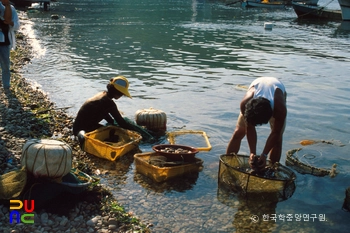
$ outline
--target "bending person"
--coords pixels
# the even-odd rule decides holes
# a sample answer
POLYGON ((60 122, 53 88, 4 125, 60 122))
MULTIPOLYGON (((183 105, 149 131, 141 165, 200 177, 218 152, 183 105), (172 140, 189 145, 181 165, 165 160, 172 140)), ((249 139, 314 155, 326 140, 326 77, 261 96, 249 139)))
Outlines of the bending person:
MULTIPOLYGON (((114 99, 118 100, 120 98, 124 95, 130 98, 132 98, 128 90, 129 84, 128 80, 123 76, 119 76, 110 80, 109 84, 107 84, 107 91, 100 92, 91 98, 86 101, 82 106, 78 112, 75 120, 73 124, 73 134, 77 137, 79 133, 83 135, 88 132, 94 131, 95 130, 102 126, 100 123, 104 118, 109 124, 113 124, 116 122, 119 126, 123 128, 132 130, 133 129, 132 125, 128 124, 121 115, 116 104, 113 100, 114 99)), ((82 139, 78 137, 80 141, 82 139)))
POLYGON ((286 103, 286 91, 284 85, 278 79, 271 77, 262 77, 254 80, 249 87, 247 92, 240 104, 240 111, 235 130, 228 145, 226 153, 238 153, 242 139, 247 136, 250 153, 249 163, 252 169, 257 169, 265 167, 268 154, 269 154, 269 158, 272 163, 279 162, 282 150, 282 142, 286 121, 287 112, 286 103), (257 139, 256 126, 269 123, 270 123, 271 131, 265 143, 264 149, 258 158, 256 149, 257 139), (257 163, 253 163, 255 162, 257 157, 257 163))

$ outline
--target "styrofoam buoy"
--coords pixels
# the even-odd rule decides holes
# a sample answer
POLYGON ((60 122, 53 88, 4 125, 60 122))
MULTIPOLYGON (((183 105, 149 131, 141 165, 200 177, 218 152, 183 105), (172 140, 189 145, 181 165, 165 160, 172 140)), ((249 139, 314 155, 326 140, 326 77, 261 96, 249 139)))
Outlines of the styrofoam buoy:
POLYGON ((135 118, 137 124, 141 126, 144 126, 148 129, 154 131, 166 131, 167 116, 166 115, 163 111, 151 108, 147 109, 144 109, 136 111, 135 118))
POLYGON ((57 14, 53 14, 52 16, 51 14, 51 19, 55 19, 55 20, 59 19, 59 16, 57 14))
POLYGON ((29 139, 24 145, 22 149, 21 165, 26 167, 27 171, 33 174, 36 178, 41 177, 56 178, 60 178, 64 176, 70 172, 72 167, 72 151, 71 147, 67 144, 61 141, 48 139, 29 139))
POLYGON ((265 22, 264 24, 264 28, 268 30, 272 30, 273 26, 273 23, 269 22, 265 22))

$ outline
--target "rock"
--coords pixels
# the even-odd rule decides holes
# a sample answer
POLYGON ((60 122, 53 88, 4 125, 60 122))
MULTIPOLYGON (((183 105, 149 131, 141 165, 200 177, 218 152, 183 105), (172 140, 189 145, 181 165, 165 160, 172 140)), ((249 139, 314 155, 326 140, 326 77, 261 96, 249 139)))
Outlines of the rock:
POLYGON ((46 213, 42 213, 40 217, 40 219, 41 223, 46 224, 48 223, 48 214, 46 213))
MULTIPOLYGON (((10 90, 5 92, 0 83, 0 175, 8 172, 12 169, 16 169, 21 168, 20 161, 22 153, 22 148, 26 141, 33 138, 48 138, 55 136, 63 140, 72 147, 74 155, 74 167, 77 168, 90 175, 95 173, 96 168, 89 155, 81 150, 79 144, 72 135, 72 127, 74 118, 70 116, 62 109, 56 108, 55 104, 51 102, 46 94, 38 88, 34 86, 21 76, 19 70, 31 60, 31 49, 27 41, 26 35, 21 34, 20 30, 16 33, 17 41, 17 47, 13 57, 11 53, 11 67, 14 71, 11 74, 11 86, 10 90)), ((53 233, 64 232, 70 233, 81 232, 109 232, 107 222, 110 217, 114 217, 119 214, 110 210, 106 202, 114 199, 108 190, 101 185, 96 185, 92 189, 99 193, 99 199, 83 200, 79 200, 71 210, 68 209, 66 214, 56 215, 54 210, 47 211, 44 209, 39 209, 35 205, 34 220, 35 224, 10 224, 8 220, 9 212, 8 206, 0 205, 0 232, 20 233, 47 232, 53 233), (107 207, 102 209, 101 206, 107 207)), ((123 226, 124 232, 132 232, 136 224, 123 222, 123 226)), ((118 221, 111 221, 109 225, 117 224, 118 221)), ((26 21, 22 22, 21 27, 26 27, 26 21)), ((119 213, 121 217, 126 213, 119 213)), ((28 18, 25 15, 21 18, 28 18)))
POLYGON ((60 226, 64 226, 68 223, 68 219, 64 217, 60 222, 60 226))
POLYGON ((95 222, 94 221, 90 219, 91 220, 89 220, 85 223, 89 226, 94 226, 95 224, 95 222))
POLYGON ((114 218, 109 218, 108 223, 108 225, 114 225, 118 226, 119 224, 119 222, 114 218))
POLYGON ((117 226, 115 225, 109 225, 108 228, 109 230, 113 230, 117 229, 117 226))

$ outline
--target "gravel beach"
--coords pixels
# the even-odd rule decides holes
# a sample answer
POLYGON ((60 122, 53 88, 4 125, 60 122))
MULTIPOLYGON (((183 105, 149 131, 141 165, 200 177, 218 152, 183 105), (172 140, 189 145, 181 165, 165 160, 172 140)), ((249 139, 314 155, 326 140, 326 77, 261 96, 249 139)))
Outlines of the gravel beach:
MULTIPOLYGON (((66 113, 64 109, 57 108, 42 91, 34 87, 21 76, 21 68, 30 61, 32 50, 24 35, 20 31, 17 35, 17 49, 11 52, 11 91, 5 91, 1 86, 0 91, 0 175, 16 170, 21 169, 20 160, 23 146, 27 140, 35 138, 46 138, 60 140, 65 142, 73 149, 73 166, 92 176, 96 174, 95 163, 91 161, 91 156, 80 150, 79 146, 72 136, 72 126, 73 118, 66 113)), ((106 187, 100 185, 96 177, 93 185, 83 192, 78 194, 62 194, 43 207, 34 209, 34 224, 9 223, 9 200, 0 200, 0 232, 9 233, 26 232, 30 233, 37 232, 131 232, 150 232, 149 225, 144 224, 131 213, 127 213, 124 209, 111 194, 106 187)), ((24 13, 19 17, 26 17, 24 13)))

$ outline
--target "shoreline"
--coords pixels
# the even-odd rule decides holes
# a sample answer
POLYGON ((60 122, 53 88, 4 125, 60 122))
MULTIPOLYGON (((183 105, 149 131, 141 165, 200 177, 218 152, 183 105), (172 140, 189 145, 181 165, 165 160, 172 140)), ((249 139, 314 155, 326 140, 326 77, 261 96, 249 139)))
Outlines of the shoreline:
MULTIPOLYGON (((73 167, 93 176, 96 169, 90 155, 88 155, 80 149, 78 142, 72 136, 72 127, 73 117, 68 115, 63 107, 58 109, 55 105, 43 91, 34 87, 21 76, 21 69, 31 61, 33 51, 27 40, 27 35, 17 31, 17 47, 15 51, 11 51, 11 86, 10 91, 5 92, 1 86, 0 91, 0 175, 16 170, 21 169, 20 160, 23 145, 28 139, 39 138, 57 139, 66 142, 72 149, 73 167)), ((19 224, 14 225, 9 223, 9 214, 8 201, 0 201, 0 227, 5 232, 100 232, 150 232, 147 226, 131 213, 126 213, 123 207, 119 205, 117 201, 110 192, 98 182, 79 195, 76 201, 71 204, 71 208, 60 214, 48 211, 43 208, 35 212, 35 225, 19 224)), ((26 13, 19 12, 19 17, 26 17, 26 13)), ((21 28, 25 26, 22 23, 21 28)))

